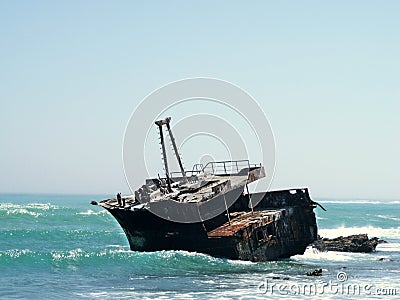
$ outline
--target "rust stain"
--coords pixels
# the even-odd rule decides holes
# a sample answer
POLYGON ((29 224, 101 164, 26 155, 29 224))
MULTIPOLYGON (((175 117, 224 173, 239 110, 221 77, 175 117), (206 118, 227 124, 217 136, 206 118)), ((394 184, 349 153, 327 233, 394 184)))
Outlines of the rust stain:
POLYGON ((213 230, 208 233, 208 237, 227 237, 235 235, 238 232, 248 227, 257 227, 266 225, 274 221, 274 215, 278 214, 280 213, 276 211, 264 210, 265 211, 248 212, 240 214, 229 222, 228 222, 217 228, 213 230))

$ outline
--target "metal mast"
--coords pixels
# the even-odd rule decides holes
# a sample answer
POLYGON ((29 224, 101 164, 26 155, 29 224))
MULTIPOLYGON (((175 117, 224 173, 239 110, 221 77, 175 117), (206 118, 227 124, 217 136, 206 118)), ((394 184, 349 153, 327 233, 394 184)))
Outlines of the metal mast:
POLYGON ((180 169, 182 176, 186 182, 188 181, 183 166, 181 159, 179 155, 178 151, 173 134, 169 124, 171 119, 171 117, 167 117, 165 120, 166 124, 173 147, 180 169))
POLYGON ((162 152, 163 156, 164 166, 166 175, 168 190, 170 193, 171 189, 171 184, 169 174, 168 164, 165 146, 164 140, 162 127, 163 123, 164 120, 158 120, 160 121, 156 121, 155 123, 158 127, 159 128, 160 140, 162 148, 162 152))
POLYGON ((168 187, 169 191, 171 191, 171 187, 170 180, 168 165, 167 156, 165 146, 164 138, 162 128, 163 125, 166 125, 171 141, 180 169, 182 176, 186 182, 188 181, 183 166, 174 137, 169 122, 170 124, 171 117, 164 118, 166 119, 155 121, 155 124, 159 127, 160 141, 161 139, 162 152, 164 164, 166 175, 168 187))

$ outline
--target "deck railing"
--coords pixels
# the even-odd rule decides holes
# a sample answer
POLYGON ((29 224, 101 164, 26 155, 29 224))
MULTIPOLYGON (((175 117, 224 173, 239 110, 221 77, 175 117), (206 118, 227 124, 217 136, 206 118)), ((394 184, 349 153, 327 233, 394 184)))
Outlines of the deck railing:
MULTIPOLYGON (((239 172, 244 169, 249 169, 251 166, 248 160, 235 160, 233 161, 225 161, 209 162, 204 166, 201 164, 195 164, 191 171, 184 171, 187 177, 198 174, 202 172, 215 175, 228 175, 240 173, 239 172)), ((171 172, 171 177, 178 177, 182 172, 171 172)))
POLYGON ((241 170, 246 168, 249 169, 250 165, 249 160, 237 160, 233 161, 224 161, 210 162, 205 165, 202 170, 204 173, 208 173, 216 175, 221 175, 236 174, 240 172, 241 170))
MULTIPOLYGON (((215 175, 227 175, 238 174, 241 170, 246 169, 248 170, 253 167, 261 167, 261 163, 259 164, 250 164, 248 160, 235 160, 231 161, 226 161, 208 162, 205 166, 202 164, 195 164, 191 171, 185 171, 185 175, 188 177, 198 174, 202 172, 215 175)), ((181 177, 181 172, 174 171, 170 173, 171 178, 181 177)))

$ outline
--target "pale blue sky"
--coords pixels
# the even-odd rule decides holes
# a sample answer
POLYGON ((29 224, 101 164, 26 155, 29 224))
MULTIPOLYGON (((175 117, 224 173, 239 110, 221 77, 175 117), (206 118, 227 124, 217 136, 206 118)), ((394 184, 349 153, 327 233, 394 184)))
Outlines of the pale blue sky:
POLYGON ((188 77, 204 76, 224 79, 242 87, 258 100, 269 118, 276 138, 277 156, 276 174, 272 188, 309 186, 313 197, 368 198, 400 198, 400 145, 399 141, 400 115, 400 1, 261 1, 252 3, 232 1, 157 1, 4 1, 0 3, 0 192, 99 193, 128 192, 122 165, 122 142, 125 126, 133 109, 148 93, 169 82, 188 77))

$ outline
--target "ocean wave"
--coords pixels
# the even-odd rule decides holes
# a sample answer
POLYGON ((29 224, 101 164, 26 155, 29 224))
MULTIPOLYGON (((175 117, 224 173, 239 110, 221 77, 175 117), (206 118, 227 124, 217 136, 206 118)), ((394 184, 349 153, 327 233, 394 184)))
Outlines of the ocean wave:
POLYGON ((191 261, 196 263, 201 262, 211 264, 213 265, 218 264, 234 265, 238 266, 251 265, 255 265, 256 263, 249 261, 233 260, 221 258, 214 257, 207 254, 196 252, 192 252, 181 250, 177 250, 173 251, 166 251, 148 252, 151 256, 153 253, 159 257, 164 259, 179 260, 183 259, 187 261, 191 261))
POLYGON ((74 224, 78 224, 84 222, 94 226, 94 224, 99 224, 107 220, 112 221, 112 218, 106 210, 87 209, 84 207, 66 207, 58 206, 47 203, 34 203, 24 204, 2 203, 0 205, 0 217, 9 217, 18 218, 23 222, 32 218, 40 218, 41 220, 45 220, 43 224, 47 224, 54 221, 57 226, 61 224, 59 221, 70 222, 74 224), (91 221, 88 221, 89 217, 91 221))
POLYGON ((39 265, 42 267, 54 267, 58 269, 73 269, 86 268, 101 265, 105 268, 121 265, 132 265, 139 274, 151 276, 167 276, 171 274, 178 276, 186 276, 192 274, 238 274, 250 272, 260 272, 264 273, 268 271, 265 263, 255 263, 217 258, 204 254, 194 252, 180 251, 136 252, 131 250, 125 246, 92 251, 88 251, 78 247, 70 250, 58 251, 34 251, 27 249, 17 249, 4 251, 0 251, 0 269, 5 266, 12 266, 16 264, 31 265, 39 265))
POLYGON ((4 203, 0 203, 0 210, 19 209, 31 209, 42 210, 59 209, 59 207, 55 205, 53 205, 49 203, 34 203, 24 204, 4 203))
MULTIPOLYGON (((349 252, 327 251, 320 251, 316 249, 309 245, 303 255, 294 255, 291 259, 299 261, 333 261, 348 261, 355 260, 359 261, 364 259, 367 260, 376 259, 371 257, 369 253, 355 253, 349 252)), ((377 251, 381 252, 399 252, 400 247, 400 243, 389 243, 385 244, 379 244, 377 247, 377 251)))
POLYGON ((30 259, 34 261, 40 261, 44 262, 55 261, 59 262, 62 261, 69 262, 67 261, 81 260, 87 258, 109 257, 113 259, 117 256, 122 253, 128 253, 134 255, 134 252, 121 248, 112 250, 108 249, 103 250, 99 251, 86 251, 79 248, 65 251, 55 251, 47 252, 33 251, 29 249, 12 249, 4 251, 0 251, 0 259, 12 260, 25 259, 30 259))
POLYGON ((3 251, 5 252, 0 252, 0 257, 7 257, 15 259, 25 255, 25 256, 30 254, 31 253, 33 252, 28 249, 10 249, 12 250, 3 251))
POLYGON ((101 210, 96 212, 92 210, 88 210, 84 212, 77 212, 76 215, 106 215, 109 213, 105 210, 101 210))
POLYGON ((384 244, 379 244, 376 249, 377 251, 392 252, 400 252, 400 243, 382 243, 384 244))
MULTIPOLYGON (((257 291, 256 287, 252 287, 253 283, 259 281, 258 279, 248 280, 238 279, 234 282, 225 283, 220 281, 211 283, 207 283, 202 281, 193 281, 187 284, 192 286, 196 284, 204 290, 201 291, 187 287, 183 290, 176 291, 172 288, 163 290, 150 290, 142 287, 134 288, 134 287, 117 290, 113 290, 89 292, 82 292, 76 293, 76 296, 80 298, 99 299, 162 299, 176 299, 180 300, 185 299, 189 300, 196 299, 264 299, 271 298, 264 295, 257 291), (206 289, 201 285, 206 284, 206 289)), ((292 297, 285 294, 285 299, 303 299, 298 297, 292 297)), ((324 294, 324 299, 331 299, 331 298, 324 294)), ((272 298, 277 300, 278 296, 272 298)))
POLYGON ((371 237, 385 238, 394 239, 400 239, 400 227, 394 228, 395 227, 389 228, 383 228, 370 226, 356 227, 342 227, 344 226, 336 228, 330 229, 319 229, 318 231, 321 236, 327 238, 333 238, 341 236, 346 236, 356 234, 367 234, 371 237))
POLYGON ((34 211, 30 211, 24 208, 19 208, 17 209, 8 209, 6 213, 8 215, 28 215, 32 216, 36 218, 42 215, 42 213, 36 212, 34 211))
POLYGON ((334 261, 347 261, 351 260, 358 259, 363 256, 365 256, 364 254, 340 252, 332 251, 323 252, 309 246, 306 250, 303 255, 296 255, 292 257, 292 259, 297 260, 313 260, 334 261))
POLYGON ((36 203, 22 204, 4 203, 0 203, 0 211, 1 215, 16 216, 21 215, 25 215, 32 216, 36 218, 43 215, 43 214, 49 212, 47 211, 51 211, 59 209, 59 207, 54 205, 52 205, 49 203, 36 203))
POLYGON ((375 216, 383 219, 396 221, 400 221, 400 218, 398 217, 391 216, 385 215, 377 215, 375 216))

